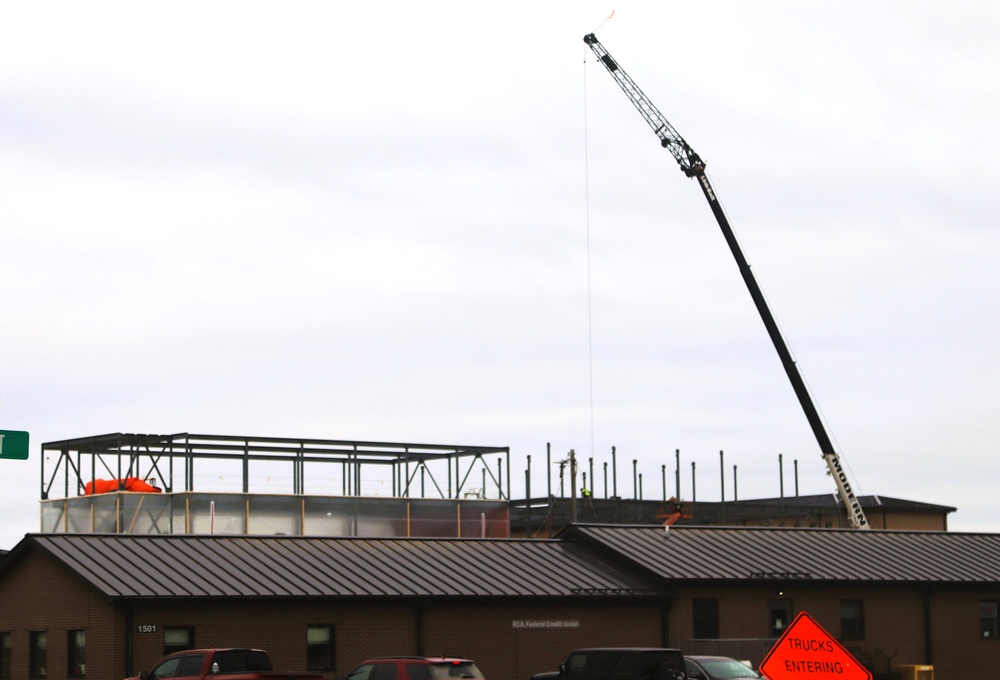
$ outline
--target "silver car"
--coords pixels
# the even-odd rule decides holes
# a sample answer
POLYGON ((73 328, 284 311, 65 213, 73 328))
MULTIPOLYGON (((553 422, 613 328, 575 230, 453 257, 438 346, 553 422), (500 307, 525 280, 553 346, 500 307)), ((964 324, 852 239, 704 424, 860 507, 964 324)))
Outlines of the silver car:
POLYGON ((717 656, 698 656, 684 656, 686 673, 689 680, 725 680, 741 678, 762 678, 762 676, 745 663, 729 657, 717 656))

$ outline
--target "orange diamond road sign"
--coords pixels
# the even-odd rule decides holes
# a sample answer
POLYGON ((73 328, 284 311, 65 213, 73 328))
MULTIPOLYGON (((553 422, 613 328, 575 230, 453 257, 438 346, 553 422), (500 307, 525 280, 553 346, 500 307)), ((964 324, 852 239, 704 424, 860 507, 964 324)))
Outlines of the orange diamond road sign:
POLYGON ((862 665, 835 639, 831 636, 806 612, 800 612, 769 652, 759 667, 760 672, 769 680, 872 680, 872 673, 862 665))

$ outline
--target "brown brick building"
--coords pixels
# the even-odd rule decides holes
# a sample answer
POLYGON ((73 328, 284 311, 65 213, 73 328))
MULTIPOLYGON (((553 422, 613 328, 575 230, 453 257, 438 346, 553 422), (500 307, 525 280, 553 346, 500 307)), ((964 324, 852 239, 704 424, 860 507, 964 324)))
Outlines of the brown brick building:
POLYGON ((806 611, 881 676, 894 664, 933 664, 937 680, 998 677, 997 603, 1000 599, 1000 535, 917 532, 678 527, 575 525, 553 540, 489 539, 390 539, 218 536, 28 535, 0 563, 0 677, 16 680, 78 678, 117 680, 151 665, 166 651, 185 647, 250 646, 268 649, 277 668, 305 670, 310 646, 325 648, 328 678, 340 678, 366 657, 401 654, 456 654, 474 658, 490 680, 527 680, 533 673, 554 669, 572 648, 587 646, 676 646, 689 653, 719 652, 758 663, 795 613, 806 611))

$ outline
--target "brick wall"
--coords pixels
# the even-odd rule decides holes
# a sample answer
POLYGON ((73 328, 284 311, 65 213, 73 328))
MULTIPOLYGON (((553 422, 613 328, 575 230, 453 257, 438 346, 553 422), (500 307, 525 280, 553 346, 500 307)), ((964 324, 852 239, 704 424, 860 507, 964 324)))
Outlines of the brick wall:
MULTIPOLYGON (((691 602, 695 598, 719 598, 720 637, 726 639, 769 640, 768 601, 779 598, 792 601, 793 615, 805 610, 834 638, 841 638, 840 599, 859 599, 863 601, 865 633, 863 640, 844 640, 843 644, 862 661, 879 673, 888 671, 891 664, 928 664, 924 641, 924 593, 918 588, 857 586, 852 588, 832 588, 798 587, 778 584, 769 588, 686 589, 672 611, 670 627, 671 641, 683 648, 692 635, 693 616, 691 602)), ((973 605, 961 614, 964 624, 978 629, 978 610, 973 605)), ((757 666, 770 647, 761 643, 756 652, 744 655, 757 666)), ((936 614, 931 623, 936 628, 946 624, 936 614)), ((951 594, 941 594, 949 603, 955 596, 951 594)), ((940 642, 935 638, 935 646, 940 650, 940 642)), ((941 673, 936 673, 937 680, 942 680, 941 673)))
MULTIPOLYGON (((657 602, 633 606, 615 606, 600 602, 565 605, 511 604, 503 600, 473 604, 431 604, 424 609, 424 653, 429 656, 452 655, 473 658, 489 680, 528 680, 533 673, 556 669, 572 649, 585 646, 661 646, 660 606, 657 602)), ((305 668, 305 629, 308 624, 336 626, 336 669, 330 678, 341 678, 366 659, 379 656, 417 655, 418 605, 355 605, 236 602, 195 604, 141 604, 133 623, 156 626, 157 633, 133 634, 136 669, 149 669, 162 654, 162 629, 167 626, 194 626, 197 647, 251 646, 267 649, 276 668, 297 671, 305 668)))
MULTIPOLYGON (((533 673, 556 669, 572 648, 591 646, 661 646, 662 599, 642 598, 623 603, 612 596, 547 600, 498 599, 464 603, 429 600, 422 613, 416 601, 270 601, 266 599, 189 602, 140 601, 128 616, 132 603, 111 603, 43 553, 26 550, 0 577, 0 631, 13 634, 12 680, 27 680, 29 631, 48 631, 48 680, 66 678, 67 630, 81 627, 87 631, 87 680, 119 680, 125 676, 126 640, 131 639, 136 671, 149 668, 163 653, 163 629, 167 626, 193 626, 198 647, 251 646, 268 650, 277 668, 302 671, 306 664, 306 625, 335 625, 336 667, 328 678, 341 678, 367 657, 418 653, 418 621, 423 617, 425 654, 461 654, 476 660, 489 680, 528 680, 533 673), (141 625, 156 626, 156 633, 138 633, 141 625)), ((669 613, 669 645, 683 648, 692 635, 692 598, 719 598, 721 638, 767 638, 769 634, 768 599, 790 599, 795 612, 807 611, 836 638, 840 635, 840 599, 853 598, 864 600, 865 640, 845 643, 885 672, 891 664, 934 663, 936 680, 1000 678, 1000 639, 980 639, 978 602, 1000 599, 1000 587, 939 587, 927 596, 922 586, 885 586, 821 587, 786 582, 754 586, 682 588, 669 613), (925 596, 929 598, 933 645, 932 656, 925 649, 925 596)))
POLYGON ((316 601, 306 603, 270 602, 255 600, 185 604, 140 604, 134 619, 135 623, 156 626, 156 633, 133 633, 136 670, 150 668, 163 654, 163 628, 170 626, 190 626, 194 628, 196 647, 253 647, 267 650, 275 668, 281 670, 304 670, 306 666, 306 628, 310 625, 333 625, 335 632, 335 669, 328 677, 342 677, 367 658, 395 654, 416 654, 416 610, 410 605, 341 605, 316 601))
POLYGON ((617 605, 603 602, 599 596, 592 602, 547 605, 527 603, 517 604, 446 605, 432 606, 426 612, 426 651, 430 654, 457 654, 473 658, 488 680, 527 680, 535 673, 556 670, 574 648, 598 646, 661 646, 661 605, 655 601, 634 605, 617 605))
POLYGON ((934 593, 931 597, 931 615, 934 622, 933 633, 935 679, 940 680, 959 678, 995 679, 1000 678, 1000 639, 982 639, 980 635, 978 610, 980 600, 1000 601, 1000 592, 996 589, 990 590, 970 589, 966 591, 947 593, 934 593))
POLYGON ((124 651, 119 618, 114 607, 89 587, 68 575, 66 571, 42 555, 31 553, 12 567, 0 581, 0 631, 12 633, 12 657, 11 672, 13 678, 27 678, 29 658, 29 632, 46 630, 47 644, 47 677, 51 680, 66 678, 68 669, 67 630, 86 629, 88 677, 121 678, 122 664, 113 660, 121 658, 124 651))

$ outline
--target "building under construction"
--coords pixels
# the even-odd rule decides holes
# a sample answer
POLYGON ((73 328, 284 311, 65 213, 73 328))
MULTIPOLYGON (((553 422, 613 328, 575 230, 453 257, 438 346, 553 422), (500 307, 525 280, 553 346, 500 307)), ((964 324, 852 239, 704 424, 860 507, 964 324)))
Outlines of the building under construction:
MULTIPOLYGON (((667 490, 665 469, 660 497, 644 498, 638 484, 632 498, 617 496, 617 483, 605 480, 603 494, 575 493, 575 481, 546 473, 545 495, 531 495, 531 470, 529 458, 525 498, 511 498, 510 452, 508 447, 431 445, 425 444, 187 434, 163 435, 117 433, 42 444, 41 533, 192 534, 393 537, 550 537, 572 523, 716 525, 836 528, 849 526, 839 496, 831 494, 747 500, 680 501, 679 489, 667 490), (229 488, 208 488, 212 479, 227 481, 229 488), (381 478, 382 485, 371 487, 372 478, 381 478)), ((955 508, 879 496, 862 496, 861 501, 874 529, 947 530, 947 517, 955 508)), ((548 458, 548 472, 561 465, 548 458)))

